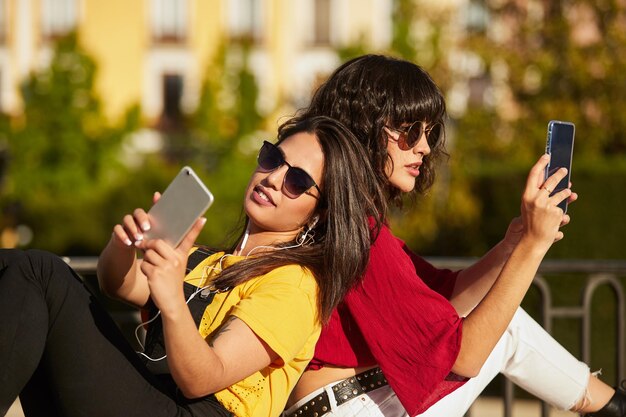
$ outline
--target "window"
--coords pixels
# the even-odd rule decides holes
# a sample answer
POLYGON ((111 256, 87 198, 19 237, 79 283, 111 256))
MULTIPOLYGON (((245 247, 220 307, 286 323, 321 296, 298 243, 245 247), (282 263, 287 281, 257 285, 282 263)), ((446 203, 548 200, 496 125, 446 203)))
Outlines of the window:
POLYGON ((180 42, 184 41, 187 37, 188 17, 188 0, 152 0, 151 5, 152 36, 155 42, 163 43, 180 42))
POLYGON ((263 36, 263 4, 261 0, 231 0, 227 2, 228 8, 228 22, 229 36, 233 39, 250 40, 256 43, 261 43, 263 36))
POLYGON ((77 0, 42 0, 42 33, 45 38, 52 39, 65 35, 75 29, 77 24, 77 0))
POLYGON ((158 123, 158 129, 165 131, 174 131, 181 127, 183 122, 183 115, 181 105, 184 84, 182 75, 173 73, 164 74, 162 80, 162 86, 163 108, 161 116, 158 123))
POLYGON ((331 41, 330 31, 331 23, 331 16, 330 9, 331 7, 330 0, 314 0, 314 43, 317 45, 329 45, 331 41))
POLYGON ((466 28, 468 32, 473 33, 484 33, 488 27, 489 21, 489 12, 487 8, 482 0, 471 0, 466 7, 466 28))
POLYGON ((7 4, 6 0, 0 0, 0 45, 2 45, 6 43, 7 28, 7 4))

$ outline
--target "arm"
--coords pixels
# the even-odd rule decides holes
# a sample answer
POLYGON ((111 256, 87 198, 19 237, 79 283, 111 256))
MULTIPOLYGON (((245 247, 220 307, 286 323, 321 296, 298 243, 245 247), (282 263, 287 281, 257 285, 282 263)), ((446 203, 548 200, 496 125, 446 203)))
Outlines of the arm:
POLYGON ((222 325, 212 336, 208 343, 200 334, 187 305, 182 284, 184 279, 188 253, 204 223, 203 219, 198 221, 176 249, 159 239, 141 242, 140 247, 145 251, 144 260, 140 267, 146 277, 152 299, 161 313, 168 364, 173 377, 181 391, 187 398, 198 398, 223 389, 266 367, 278 358, 277 354, 264 342, 241 320, 234 316, 227 316, 222 325))
POLYGON ((115 226, 110 240, 98 258, 97 275, 100 288, 108 296, 119 299, 139 307, 144 306, 147 302, 150 295, 146 277, 141 270, 141 261, 136 258, 136 249, 143 238, 142 232, 148 230, 149 226, 147 214, 141 209, 136 209, 133 216, 129 215, 124 216, 123 223, 115 226))
POLYGON ((198 398, 221 390, 268 366, 278 358, 277 354, 264 342, 241 320, 234 316, 229 316, 222 325, 212 336, 209 343, 201 337, 187 308, 186 314, 181 308, 181 314, 171 314, 163 315, 163 326, 169 365, 172 375, 181 391, 188 398, 198 398))
MULTIPOLYGON (((460 316, 465 317, 486 295, 499 275, 523 235, 524 226, 520 217, 516 217, 511 222, 503 239, 473 265, 459 272, 450 300, 460 316)), ((570 221, 570 215, 564 214, 560 227, 567 225, 570 221)), ((577 193, 572 193, 567 201, 572 204, 577 198, 577 193)), ((557 235, 555 242, 561 239, 562 235, 557 235)))
POLYGON ((455 284, 450 301, 460 316, 465 317, 484 297, 491 288, 514 249, 518 243, 523 230, 523 226, 520 218, 515 218, 510 224, 504 239, 496 245, 473 265, 459 272, 455 284))
POLYGON ((471 377, 477 374, 499 339, 506 329, 532 281, 543 258, 553 242, 562 238, 563 234, 559 230, 564 214, 557 204, 571 195, 571 191, 567 188, 551 197, 546 189, 553 189, 566 173, 565 169, 560 170, 549 178, 541 188, 544 169, 550 158, 544 155, 530 171, 522 201, 522 218, 524 229, 521 239, 504 265, 492 287, 475 309, 466 317, 463 327, 463 333, 460 350, 452 371, 463 376, 471 377))

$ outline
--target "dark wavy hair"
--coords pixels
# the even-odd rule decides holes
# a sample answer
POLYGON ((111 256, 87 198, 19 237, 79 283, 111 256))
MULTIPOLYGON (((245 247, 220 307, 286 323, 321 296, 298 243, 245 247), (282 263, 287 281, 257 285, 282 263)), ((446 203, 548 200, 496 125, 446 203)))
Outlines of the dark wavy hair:
MULTIPOLYGON (((318 284, 318 294, 319 320, 323 323, 327 322, 332 311, 348 291, 362 276, 369 259, 371 233, 381 225, 375 219, 380 219, 375 199, 383 198, 382 190, 376 192, 377 184, 370 174, 371 168, 364 150, 350 131, 339 122, 328 117, 317 117, 293 119, 281 125, 278 134, 278 143, 297 133, 306 132, 314 134, 320 144, 324 154, 323 177, 320 185, 321 195, 312 216, 318 215, 319 219, 314 229, 314 237, 312 243, 293 248, 263 252, 236 263, 224 270, 212 284, 217 288, 232 287, 284 265, 297 264, 312 271, 318 284), (376 223, 373 229, 368 221, 368 216, 376 223)), ((276 245, 277 248, 297 245, 295 240, 276 245)))
MULTIPOLYGON (((379 186, 385 191, 386 200, 376 202, 380 212, 386 216, 387 203, 393 202, 401 205, 401 192, 389 183, 385 170, 386 165, 391 162, 386 149, 387 141, 383 126, 388 125, 396 127, 402 124, 417 121, 424 121, 428 123, 442 123, 445 132, 446 107, 443 94, 427 72, 412 62, 382 55, 364 55, 348 61, 336 69, 325 83, 316 90, 309 106, 296 112, 296 117, 303 119, 320 115, 334 118, 345 124, 366 148, 379 186)), ((416 181, 415 193, 423 193, 433 184, 435 173, 434 167, 437 159, 446 154, 442 140, 439 145, 425 158, 416 181)))

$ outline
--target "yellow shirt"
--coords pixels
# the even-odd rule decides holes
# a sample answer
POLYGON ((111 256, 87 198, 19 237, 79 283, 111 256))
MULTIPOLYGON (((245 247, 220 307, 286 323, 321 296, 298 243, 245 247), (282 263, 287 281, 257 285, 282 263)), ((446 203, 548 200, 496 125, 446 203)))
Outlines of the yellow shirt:
MULTIPOLYGON (((217 293, 203 315, 199 329, 200 334, 206 338, 222 324, 228 316, 233 315, 240 319, 278 355, 279 359, 266 368, 256 372, 243 380, 215 394, 218 400, 231 412, 239 417, 274 417, 279 415, 283 410, 289 395, 314 353, 315 344, 319 336, 321 327, 317 319, 317 285, 314 277, 309 270, 298 265, 288 265, 275 269, 264 275, 252 279, 225 292, 217 293)), ((186 276, 185 280, 194 286, 203 286, 224 268, 245 258, 244 257, 227 255, 221 252, 208 257, 186 276)))

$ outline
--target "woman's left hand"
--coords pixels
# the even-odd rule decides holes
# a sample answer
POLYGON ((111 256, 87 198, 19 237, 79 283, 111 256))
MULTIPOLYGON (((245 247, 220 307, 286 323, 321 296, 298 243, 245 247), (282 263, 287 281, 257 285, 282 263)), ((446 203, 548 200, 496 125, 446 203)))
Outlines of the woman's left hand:
MULTIPOLYGON (((512 219, 508 227, 504 238, 504 242, 511 251, 519 242, 524 232, 524 225, 521 216, 519 216, 512 219)), ((578 193, 572 192, 568 199, 568 204, 572 204, 574 202, 578 199, 578 193)), ((570 217, 568 214, 564 214, 562 221, 560 225, 560 228, 570 223, 570 217)), ((562 234, 555 236, 555 242, 561 240, 563 236, 562 234)), ((572 184, 570 181, 568 188, 572 189, 572 184)))
POLYGON ((181 301, 184 305, 184 293, 182 283, 185 275, 188 256, 189 252, 196 240, 206 221, 206 218, 199 218, 194 224, 177 248, 174 248, 162 239, 153 239, 140 242, 137 247, 145 252, 141 266, 141 271, 146 275, 150 291, 150 295, 153 301, 162 314, 167 314, 169 309, 177 309, 181 301))

